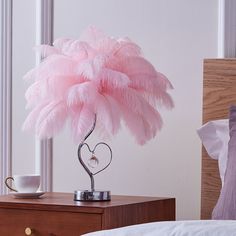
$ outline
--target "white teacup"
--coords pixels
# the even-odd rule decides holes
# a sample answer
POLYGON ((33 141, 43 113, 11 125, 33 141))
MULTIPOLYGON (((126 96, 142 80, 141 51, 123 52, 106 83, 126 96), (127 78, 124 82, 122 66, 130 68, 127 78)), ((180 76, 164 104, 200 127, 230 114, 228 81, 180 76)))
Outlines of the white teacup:
POLYGON ((13 191, 21 193, 33 193, 38 191, 40 184, 40 175, 13 175, 13 177, 10 177, 12 176, 6 178, 5 183, 8 188, 13 191), (11 180, 14 184, 15 188, 13 188, 7 183, 11 180))

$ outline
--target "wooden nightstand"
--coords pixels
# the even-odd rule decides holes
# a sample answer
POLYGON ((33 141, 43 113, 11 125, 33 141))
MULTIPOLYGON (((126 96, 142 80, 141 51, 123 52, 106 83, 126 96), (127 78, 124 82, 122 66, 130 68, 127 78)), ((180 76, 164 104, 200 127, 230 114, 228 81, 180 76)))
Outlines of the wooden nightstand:
POLYGON ((67 193, 47 193, 38 199, 18 199, 8 195, 0 196, 0 236, 16 236, 27 235, 24 230, 27 228, 32 231, 31 235, 46 236, 76 236, 93 231, 108 229, 141 223, 169 220, 175 220, 175 198, 169 198, 144 197, 130 196, 112 196, 112 200, 107 202, 77 202, 73 201, 73 194, 67 193))

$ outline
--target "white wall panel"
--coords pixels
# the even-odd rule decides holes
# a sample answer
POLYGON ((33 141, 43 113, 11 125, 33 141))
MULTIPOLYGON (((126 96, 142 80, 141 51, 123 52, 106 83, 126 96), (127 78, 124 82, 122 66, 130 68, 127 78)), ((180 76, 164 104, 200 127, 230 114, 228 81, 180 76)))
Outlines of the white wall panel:
POLYGON ((35 52, 32 50, 35 45, 35 11, 35 1, 23 0, 19 1, 13 1, 13 64, 12 77, 13 75, 12 88, 12 136, 12 152, 13 164, 12 174, 29 174, 35 172, 34 166, 35 162, 35 146, 34 135, 26 132, 22 132, 22 125, 28 113, 25 108, 26 102, 24 94, 28 85, 23 79, 24 74, 35 65, 35 52))

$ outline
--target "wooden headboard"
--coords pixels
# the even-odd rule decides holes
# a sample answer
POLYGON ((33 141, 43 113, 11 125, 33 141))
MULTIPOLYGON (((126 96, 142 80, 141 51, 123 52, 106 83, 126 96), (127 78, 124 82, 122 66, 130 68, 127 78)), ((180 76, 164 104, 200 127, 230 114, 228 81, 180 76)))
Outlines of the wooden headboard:
MULTIPOLYGON (((236 59, 204 59, 203 92, 203 124, 211 120, 228 118, 229 108, 231 104, 236 104, 236 59)), ((201 197, 201 219, 210 219, 212 211, 218 199, 221 187, 221 183, 219 175, 218 165, 217 161, 210 159, 204 148, 203 147, 202 154, 202 174, 201 197)))

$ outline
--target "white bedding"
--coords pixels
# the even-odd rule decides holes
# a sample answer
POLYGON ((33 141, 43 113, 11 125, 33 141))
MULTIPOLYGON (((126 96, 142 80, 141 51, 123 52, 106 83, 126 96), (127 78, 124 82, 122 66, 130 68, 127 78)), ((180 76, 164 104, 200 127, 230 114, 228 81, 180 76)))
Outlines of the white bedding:
POLYGON ((109 230, 99 231, 91 233, 85 234, 87 236, 152 236, 150 235, 157 236, 215 236, 236 236, 236 221, 206 220, 199 220, 197 221, 174 221, 158 222, 142 224, 130 226, 109 230))

